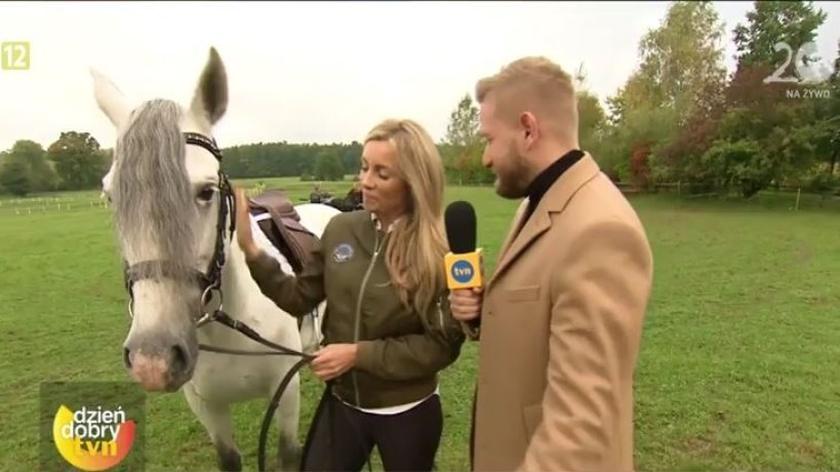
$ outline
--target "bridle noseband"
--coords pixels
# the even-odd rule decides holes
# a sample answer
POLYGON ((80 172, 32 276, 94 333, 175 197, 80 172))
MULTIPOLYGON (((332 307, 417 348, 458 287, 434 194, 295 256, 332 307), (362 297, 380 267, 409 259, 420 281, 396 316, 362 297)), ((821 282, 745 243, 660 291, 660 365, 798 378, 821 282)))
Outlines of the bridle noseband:
POLYGON ((198 133, 184 132, 185 144, 201 146, 212 154, 219 163, 218 177, 219 203, 214 253, 205 272, 201 272, 194 269, 187 274, 175 269, 168 260, 149 260, 130 265, 124 262, 125 287, 129 295, 128 310, 129 316, 133 318, 133 284, 138 281, 160 277, 184 280, 198 284, 202 291, 201 300, 201 310, 195 321, 198 327, 211 320, 215 313, 222 309, 223 299, 221 288, 221 273, 225 263, 225 258, 226 220, 230 215, 229 236, 232 239, 235 228, 235 202, 229 181, 225 173, 221 170, 222 154, 214 139, 198 133), (211 309, 209 305, 215 298, 219 304, 211 309))

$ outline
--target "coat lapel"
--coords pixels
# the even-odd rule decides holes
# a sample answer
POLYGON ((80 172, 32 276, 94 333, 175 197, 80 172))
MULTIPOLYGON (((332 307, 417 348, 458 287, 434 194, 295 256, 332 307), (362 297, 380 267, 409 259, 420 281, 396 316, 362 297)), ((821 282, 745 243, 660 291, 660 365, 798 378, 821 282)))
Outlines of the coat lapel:
POLYGON ((521 220, 524 216, 527 209, 527 198, 520 206, 515 217, 512 229, 502 247, 497 265, 488 287, 494 283, 511 265, 522 253, 526 248, 551 227, 551 214, 562 212, 571 198, 577 190, 599 173, 600 169, 592 157, 587 153, 584 157, 561 176, 549 189, 543 197, 532 215, 517 234, 517 230, 522 224, 521 220))
POLYGON ((517 209, 514 215, 513 222, 501 247, 496 260, 496 267, 499 267, 502 259, 508 250, 514 238, 519 232, 524 214, 527 209, 528 199, 524 199, 517 209))
POLYGON ((514 236, 516 230, 521 224, 521 219, 524 215, 524 210, 519 216, 512 232, 509 238, 513 236, 507 245, 503 250, 493 276, 488 285, 492 285, 497 279, 513 262, 530 243, 539 236, 550 228, 550 218, 546 212, 540 211, 538 207, 516 236, 514 236))

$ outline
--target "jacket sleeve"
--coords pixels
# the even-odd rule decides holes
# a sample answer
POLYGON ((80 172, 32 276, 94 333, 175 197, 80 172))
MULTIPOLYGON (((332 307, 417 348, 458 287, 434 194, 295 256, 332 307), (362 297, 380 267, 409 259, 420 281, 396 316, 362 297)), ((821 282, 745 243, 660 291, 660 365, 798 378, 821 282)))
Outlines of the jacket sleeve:
POLYGON ((422 334, 414 334, 383 339, 359 341, 356 368, 390 380, 407 380, 431 375, 443 369, 454 362, 459 355, 465 337, 457 321, 452 318, 447 296, 443 294, 430 308, 425 317, 421 316, 426 331, 422 334))
POLYGON ((473 320, 469 322, 460 322, 460 325, 464 334, 465 334, 466 338, 472 341, 479 341, 480 339, 481 317, 479 316, 478 318, 473 320))
POLYGON ((642 323, 652 281, 652 260, 647 240, 638 228, 616 221, 595 224, 574 238, 568 252, 571 256, 561 261, 552 277, 549 352, 546 389, 541 402, 542 416, 527 447, 520 470, 533 471, 568 471, 597 470, 623 471, 632 466, 632 382, 641 337, 642 323))
POLYGON ((294 316, 304 316, 317 306, 325 298, 324 279, 324 262, 322 244, 319 239, 314 245, 310 258, 311 262, 305 266, 301 273, 295 276, 284 273, 279 262, 262 250, 256 258, 246 260, 250 273, 264 295, 272 300, 277 306, 294 316))

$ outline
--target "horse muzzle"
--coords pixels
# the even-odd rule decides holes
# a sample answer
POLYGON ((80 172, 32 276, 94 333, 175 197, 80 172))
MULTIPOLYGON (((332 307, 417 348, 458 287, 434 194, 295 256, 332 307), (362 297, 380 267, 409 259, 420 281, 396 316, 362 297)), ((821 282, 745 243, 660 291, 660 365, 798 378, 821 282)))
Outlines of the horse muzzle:
POLYGON ((147 391, 160 391, 171 392, 176 391, 187 381, 192 377, 197 357, 197 346, 196 342, 189 343, 169 336, 140 336, 135 340, 132 336, 124 345, 124 362, 132 377, 137 382, 147 391))

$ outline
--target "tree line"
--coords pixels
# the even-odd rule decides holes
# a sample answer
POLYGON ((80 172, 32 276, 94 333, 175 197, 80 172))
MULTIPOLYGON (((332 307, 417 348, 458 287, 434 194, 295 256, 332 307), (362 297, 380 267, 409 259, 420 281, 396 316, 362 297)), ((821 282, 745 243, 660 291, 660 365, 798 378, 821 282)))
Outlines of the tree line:
MULTIPOLYGON (((615 95, 606 99, 606 112, 597 97, 587 90, 582 66, 574 75, 577 86, 581 148, 590 151, 610 178, 647 190, 661 183, 680 183, 687 191, 699 193, 735 191, 747 198, 766 188, 789 186, 817 192, 836 191, 840 184, 837 168, 840 145, 840 42, 833 67, 826 67, 809 47, 827 16, 810 2, 755 2, 745 24, 738 24, 731 32, 737 52, 735 72, 727 74, 724 64, 723 43, 726 33, 712 2, 679 1, 672 3, 661 25, 645 34, 639 44, 640 64, 615 95)), ((451 115, 444 154, 450 178, 474 183, 492 180, 492 176, 480 166, 481 144, 476 134, 478 127, 478 111, 467 94, 451 115)))
POLYGON ((233 178, 301 176, 302 180, 341 180, 346 174, 354 174, 358 172, 362 150, 362 145, 358 142, 354 141, 349 144, 291 144, 284 141, 277 143, 261 143, 230 147, 223 150, 224 157, 223 168, 233 178))
MULTIPOLYGON (((607 110, 587 87, 583 65, 574 73, 579 111, 581 148, 590 151, 610 178, 647 190, 663 183, 679 182, 688 193, 737 192, 747 198, 766 188, 797 187, 816 192, 830 192, 840 187, 837 167, 840 148, 840 41, 834 64, 828 68, 814 50, 809 48, 827 15, 810 2, 756 1, 743 24, 736 25, 728 34, 711 2, 677 1, 671 4, 663 21, 639 40, 639 65, 615 95, 606 98, 607 110), (724 65, 724 42, 730 35, 737 51, 735 71, 728 74, 724 65)), ((99 144, 86 132, 65 132, 46 151, 32 141, 20 141, 10 150, 0 154, 0 190, 14 193, 60 189, 96 188, 109 165, 112 151, 99 149, 99 144)), ((349 144, 294 144, 283 141, 226 147, 224 169, 234 178, 288 176, 317 180, 335 180, 358 171, 362 145, 355 141, 349 144)), ((478 136, 478 108, 467 93, 450 115, 446 135, 438 145, 450 183, 479 184, 493 182, 493 174, 481 165, 483 143, 478 136)))
MULTIPOLYGON (((69 190, 95 189, 101 187, 101 180, 111 165, 113 149, 101 149, 96 139, 87 132, 68 131, 61 133, 59 138, 45 150, 40 144, 29 140, 19 140, 8 150, 0 153, 0 191, 20 196, 24 196, 30 193, 69 190)), ((341 180, 345 175, 358 173, 362 145, 355 141, 349 144, 319 144, 259 143, 223 148, 223 168, 228 175, 234 178, 300 176, 304 180, 341 180)))
POLYGON ((59 139, 53 143, 45 151, 42 145, 30 140, 18 140, 10 150, 0 152, 0 190, 20 196, 35 192, 43 192, 57 190, 70 190, 94 188, 100 185, 101 179, 109 168, 112 156, 112 151, 100 149, 99 143, 89 133, 83 132, 69 131, 61 133, 59 139))
POLYGON ((660 182, 685 182, 693 192, 737 192, 747 198, 769 187, 792 186, 819 192, 839 187, 840 181, 835 171, 840 135, 840 57, 829 70, 808 46, 815 39, 817 29, 827 17, 810 2, 755 2, 745 24, 737 24, 731 33, 737 51, 735 71, 727 76, 723 63, 722 41, 725 31, 711 2, 677 2, 673 4, 661 26, 645 35, 639 46, 641 64, 616 95, 607 100, 609 107, 608 121, 595 130, 591 146, 601 155, 606 167, 645 188, 660 182), (786 57, 785 43, 788 47, 792 57, 786 57), (774 81, 774 75, 789 81, 774 81), (817 77, 804 77, 807 72, 817 77))

